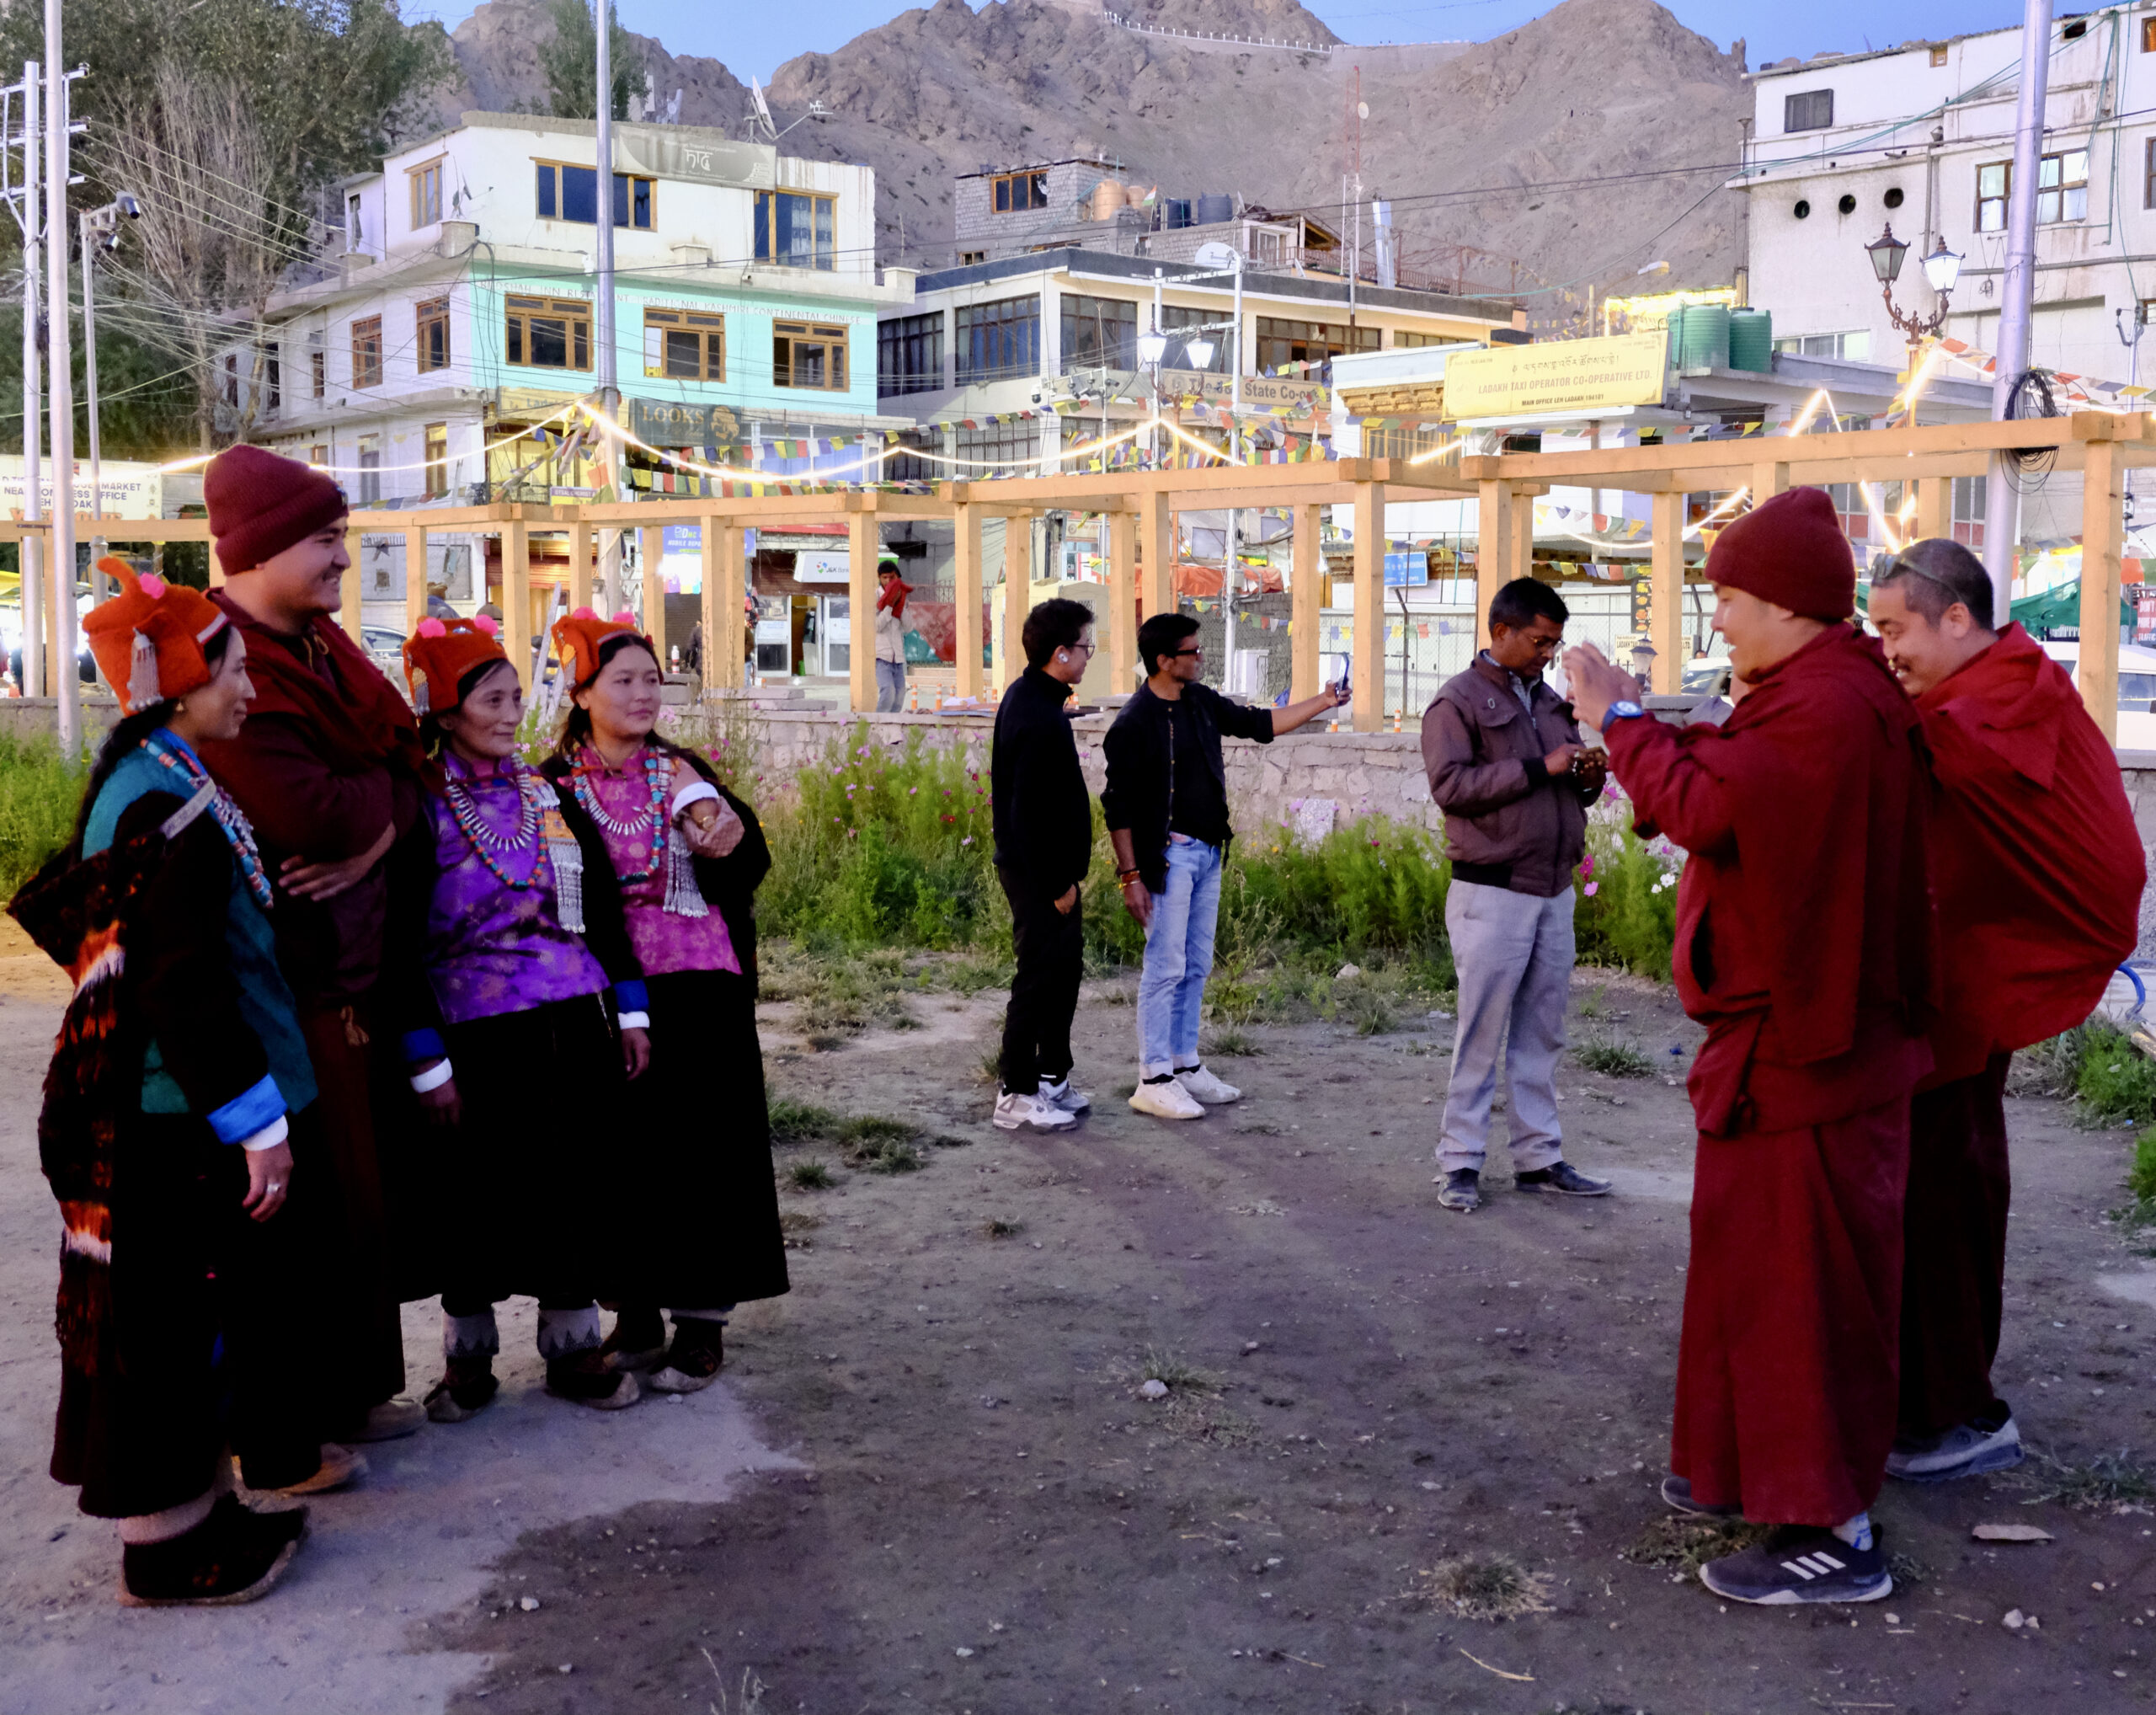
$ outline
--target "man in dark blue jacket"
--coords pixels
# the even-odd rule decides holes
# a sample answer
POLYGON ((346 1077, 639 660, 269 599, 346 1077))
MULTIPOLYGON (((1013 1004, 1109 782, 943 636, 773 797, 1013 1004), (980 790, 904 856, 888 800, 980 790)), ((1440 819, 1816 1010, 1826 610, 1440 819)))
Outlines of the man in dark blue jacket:
POLYGON ((1090 1106, 1090 1097, 1072 1088, 1070 1030, 1081 981, 1083 942, 1080 886, 1090 866, 1092 836, 1091 800, 1082 774, 1066 703, 1093 653, 1092 612, 1085 604, 1058 597, 1035 606, 1024 623, 1022 644, 1029 665, 1005 693, 997 709, 990 764, 995 862, 1012 913, 1016 967, 1001 1051, 1000 1092, 992 1118, 1001 1129, 1064 1130, 1090 1106))
POLYGON ((1137 1007, 1142 1079, 1129 1098, 1134 1109, 1164 1119, 1200 1119, 1207 1104, 1233 1102, 1241 1093, 1203 1067, 1198 1053, 1199 1023, 1204 985, 1211 966, 1222 870, 1230 833, 1221 740, 1223 734, 1266 743, 1340 704, 1343 696, 1334 686, 1285 709, 1240 705, 1198 681, 1202 660, 1194 618, 1166 612, 1145 620, 1137 643, 1149 676, 1118 716, 1104 741, 1107 777, 1103 805, 1126 909, 1148 932, 1137 1007))

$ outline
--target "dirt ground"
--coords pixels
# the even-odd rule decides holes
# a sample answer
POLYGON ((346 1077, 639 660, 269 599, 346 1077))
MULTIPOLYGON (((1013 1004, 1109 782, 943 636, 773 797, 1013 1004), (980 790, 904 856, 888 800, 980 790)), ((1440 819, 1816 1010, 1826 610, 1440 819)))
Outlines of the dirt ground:
MULTIPOLYGON (((2156 1497, 2142 1470, 2099 1462, 2156 1440, 2156 1269, 2104 1215, 2121 1200, 2124 1134, 2076 1130, 2055 1101, 2009 1103, 2020 1174, 2000 1380, 2031 1442, 2059 1461, 1945 1489, 1890 1488, 1874 1515, 1906 1581, 1889 1601, 1850 1609, 1726 1611, 1673 1563, 1688 1545, 1658 1505, 1685 1264, 1691 1129, 1679 1076, 1698 1034, 1651 985, 1581 972, 1575 1030, 1636 1045, 1655 1068, 1645 1078, 1562 1074, 1570 1158, 1619 1183, 1607 1202, 1564 1204, 1513 1194, 1500 1149, 1475 1216, 1438 1210, 1430 1161, 1450 1042, 1441 1019, 1371 1037, 1324 1023, 1251 1027, 1259 1054, 1217 1061, 1246 1099, 1187 1126, 1142 1119, 1122 1102, 1135 1063, 1129 982, 1089 986, 1078 1039, 1097 1112, 1073 1133, 1047 1138, 995 1132, 980 1067, 1001 996, 914 996, 920 1026, 812 1053, 772 1007, 765 1032, 775 1094, 914 1123, 929 1135, 918 1172, 857 1171, 827 1143, 782 1151, 795 1290, 737 1316, 722 1387, 606 1420, 536 1400, 531 1422, 577 1421, 543 1448, 564 1491, 451 1579, 437 1563, 499 1496, 506 1424, 430 1428, 403 1447, 457 1470, 372 1582, 401 1611, 349 1664, 398 1687, 368 1708, 1016 1715, 1052 1710, 1368 1712, 2080 1711, 2144 1707, 2156 1686, 2156 1497), (2055 1541, 1997 1547, 1971 1540, 1977 1522, 2036 1523, 2055 1541), (1446 1592, 1494 1592, 1512 1617, 1470 1617, 1446 1592), (831 1167, 830 1188, 795 1189, 788 1168, 811 1159, 831 1167), (663 1475, 634 1438, 664 1434, 663 1475)), ((6 1664, 54 1597, 37 1570, 59 1548, 19 1531, 0 1589, 0 1710, 101 1707, 58 1695, 68 1663, 143 1638, 84 1574, 70 1645, 46 1659, 33 1697, 6 1664)), ((6 1297, 17 1321, 0 1407, 13 1446, 33 1444, 50 1413, 49 1248, 24 1215, 6 1297)), ((247 1615, 256 1627, 336 1634, 333 1534, 396 1504, 393 1459, 369 1488, 318 1505, 332 1531, 310 1572, 247 1615)), ((146 1709, 270 1707, 244 1675, 120 1700, 146 1709)), ((43 1194, 12 1113, 0 1182, 11 1208, 43 1194)), ((14 1032, 50 1028, 51 998, 6 1001, 14 1032)), ((8 1489, 51 1513, 43 1477, 12 1459, 8 1489)), ((0 1066, 17 1111, 35 1100, 19 1047, 0 1066)))

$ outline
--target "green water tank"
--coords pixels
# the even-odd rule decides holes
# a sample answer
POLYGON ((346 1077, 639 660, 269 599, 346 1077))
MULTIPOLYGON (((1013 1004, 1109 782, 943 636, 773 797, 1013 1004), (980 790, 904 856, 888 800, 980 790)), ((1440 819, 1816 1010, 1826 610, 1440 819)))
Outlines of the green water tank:
POLYGON ((1684 349, 1684 326, 1687 312, 1684 307, 1679 306, 1669 311, 1666 319, 1666 363, 1671 368, 1681 367, 1684 349))
POLYGON ((1726 306, 1709 304, 1689 306, 1684 315, 1681 368, 1687 370, 1729 367, 1731 313, 1726 306))
POLYGON ((1771 371, 1772 345, 1771 313, 1764 309, 1742 308, 1732 311, 1729 321, 1729 366, 1735 370, 1763 373, 1771 371))

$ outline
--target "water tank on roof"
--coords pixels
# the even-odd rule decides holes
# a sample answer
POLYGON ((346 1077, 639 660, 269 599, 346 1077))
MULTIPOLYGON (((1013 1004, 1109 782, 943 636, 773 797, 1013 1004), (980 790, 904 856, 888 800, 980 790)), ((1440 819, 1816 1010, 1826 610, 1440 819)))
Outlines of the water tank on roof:
POLYGON ((1201 194, 1196 200, 1194 214, 1197 225, 1208 225, 1229 222, 1234 218, 1234 205, 1232 196, 1224 194, 1201 194))
POLYGON ((1689 306, 1684 314, 1678 366, 1684 370, 1730 367, 1731 317, 1729 308, 1721 304, 1689 306))
POLYGON ((1193 204, 1190 199, 1169 198, 1164 200, 1164 228, 1172 230, 1188 227, 1193 222, 1193 204))
POLYGON ((1772 371, 1772 334, 1771 312, 1764 309, 1743 308, 1732 311, 1730 321, 1729 366, 1734 370, 1763 373, 1772 371))
POLYGON ((1104 179, 1096 187, 1091 198, 1091 218, 1097 222, 1112 221, 1123 206, 1125 200, 1125 186, 1111 179, 1104 179))

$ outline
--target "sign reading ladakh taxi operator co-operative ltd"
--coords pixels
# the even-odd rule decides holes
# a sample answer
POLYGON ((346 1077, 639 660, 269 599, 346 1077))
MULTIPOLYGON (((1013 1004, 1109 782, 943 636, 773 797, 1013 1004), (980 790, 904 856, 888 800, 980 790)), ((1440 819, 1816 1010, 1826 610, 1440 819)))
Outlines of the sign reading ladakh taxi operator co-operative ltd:
POLYGON ((1456 423, 1660 403, 1664 393, 1666 334, 1655 332, 1454 352, 1448 360, 1444 379, 1445 415, 1456 423))

